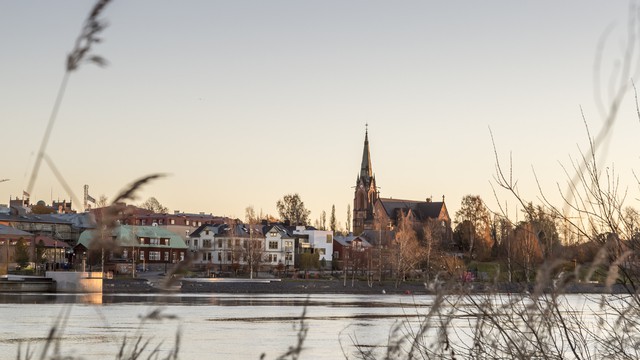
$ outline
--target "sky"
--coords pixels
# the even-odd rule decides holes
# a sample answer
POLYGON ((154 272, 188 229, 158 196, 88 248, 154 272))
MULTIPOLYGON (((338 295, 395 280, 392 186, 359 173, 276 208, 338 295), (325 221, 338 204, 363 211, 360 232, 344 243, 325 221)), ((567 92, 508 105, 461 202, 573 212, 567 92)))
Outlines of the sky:
MULTIPOLYGON (((134 204, 153 196, 171 210, 244 218, 245 207, 276 215, 276 202, 286 194, 299 193, 314 220, 335 205, 337 220, 344 226, 361 162, 365 128, 368 123, 372 165, 382 197, 419 200, 444 198, 452 217, 465 194, 480 195, 492 210, 499 203, 516 208, 512 197, 501 191, 494 195, 495 158, 491 132, 501 161, 513 160, 513 175, 522 194, 537 204, 539 197, 534 171, 545 194, 553 201, 559 201, 558 185, 566 182, 564 171, 588 144, 585 122, 594 135, 600 130, 619 79, 628 37, 628 18, 637 11, 626 1, 401 1, 114 1, 102 15, 109 25, 92 51, 109 61, 105 69, 86 63, 71 75, 46 152, 79 199, 86 183, 93 198, 104 195, 111 199, 132 181, 155 172, 169 175, 144 186, 134 204)), ((86 1, 48 1, 0 1, 0 123, 3 129, 0 180, 0 205, 26 189, 64 71, 64 64, 92 4, 86 1)), ((601 159, 620 176, 622 187, 629 190, 629 205, 638 206, 638 186, 632 170, 639 167, 637 140, 640 128, 632 93, 627 92, 601 159)), ((71 198, 44 162, 31 194, 32 201, 71 198)), ((632 75, 636 75, 639 57, 633 52, 632 75)))

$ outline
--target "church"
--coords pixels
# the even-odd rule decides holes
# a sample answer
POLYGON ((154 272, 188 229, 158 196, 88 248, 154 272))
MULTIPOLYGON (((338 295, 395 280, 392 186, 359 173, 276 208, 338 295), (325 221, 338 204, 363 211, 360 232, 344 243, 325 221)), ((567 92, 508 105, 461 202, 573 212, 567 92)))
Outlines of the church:
POLYGON ((413 200, 405 200, 389 198, 381 198, 376 183, 376 179, 372 168, 367 127, 365 136, 361 167, 356 180, 353 208, 353 231, 355 235, 365 236, 373 245, 389 245, 397 227, 399 219, 403 216, 407 217, 415 227, 429 222, 437 224, 442 230, 446 237, 451 237, 451 221, 443 196, 441 202, 434 202, 430 197, 423 201, 413 200))

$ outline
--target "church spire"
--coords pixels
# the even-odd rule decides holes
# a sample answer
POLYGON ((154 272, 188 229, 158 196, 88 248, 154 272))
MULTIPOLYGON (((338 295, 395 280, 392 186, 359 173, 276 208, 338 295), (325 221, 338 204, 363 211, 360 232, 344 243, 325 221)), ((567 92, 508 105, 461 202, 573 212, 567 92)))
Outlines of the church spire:
POLYGON ((363 153, 360 176, 364 180, 368 181, 372 176, 372 170, 370 154, 369 148, 368 133, 368 124, 366 124, 365 137, 363 153))

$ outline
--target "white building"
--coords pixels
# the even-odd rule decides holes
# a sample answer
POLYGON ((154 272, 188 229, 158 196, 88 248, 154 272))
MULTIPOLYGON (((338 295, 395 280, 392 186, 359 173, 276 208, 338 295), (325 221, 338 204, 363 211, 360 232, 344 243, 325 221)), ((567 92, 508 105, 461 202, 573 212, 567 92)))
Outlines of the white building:
POLYGON ((295 267, 294 258, 294 238, 285 227, 278 225, 274 225, 270 226, 266 226, 264 231, 265 241, 265 252, 264 263, 273 267, 277 267, 280 263, 286 269, 293 268, 295 267))
POLYGON ((258 227, 254 228, 254 232, 250 233, 247 225, 241 223, 232 225, 224 224, 218 224, 214 225, 206 224, 201 226, 188 236, 187 243, 193 259, 193 264, 207 266, 212 269, 221 271, 236 270, 249 264, 252 257, 259 257, 258 262, 263 262, 265 257, 263 254, 265 248, 264 237, 258 227), (253 241, 254 246, 251 245, 253 241))
POLYGON ((293 236, 302 235, 304 236, 299 238, 299 250, 303 251, 307 251, 314 253, 318 253, 320 262, 323 258, 327 262, 331 262, 333 259, 333 231, 319 230, 312 227, 296 226, 293 232, 293 236))

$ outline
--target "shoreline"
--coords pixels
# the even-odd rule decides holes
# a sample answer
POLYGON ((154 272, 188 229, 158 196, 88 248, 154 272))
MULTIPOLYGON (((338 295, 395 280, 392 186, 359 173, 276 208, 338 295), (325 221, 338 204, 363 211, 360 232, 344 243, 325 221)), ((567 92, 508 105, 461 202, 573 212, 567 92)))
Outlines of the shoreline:
MULTIPOLYGON (((396 288, 394 281, 374 282, 369 286, 366 281, 347 281, 345 285, 343 280, 331 279, 285 279, 273 281, 268 281, 274 279, 257 279, 253 282, 242 279, 236 282, 227 280, 223 281, 202 281, 187 279, 178 280, 168 287, 163 286, 163 279, 153 280, 145 278, 134 279, 105 279, 103 285, 103 293, 107 294, 122 293, 161 293, 165 292, 180 293, 219 293, 242 294, 347 294, 378 295, 382 294, 433 295, 439 292, 426 287, 425 283, 415 282, 400 282, 396 288)), ((445 290, 452 293, 462 291, 470 293, 485 294, 491 292, 503 294, 522 294, 534 292, 534 286, 530 284, 506 283, 493 286, 483 283, 468 283, 445 290)), ((603 284, 585 283, 570 283, 563 289, 562 294, 624 294, 629 292, 622 284, 617 284, 608 290, 603 284)))

